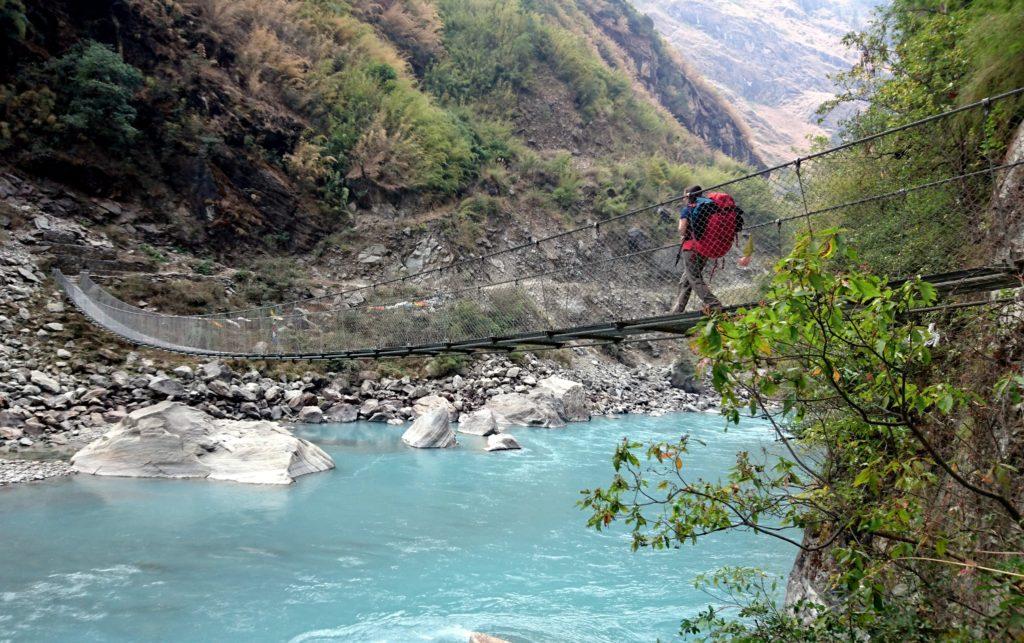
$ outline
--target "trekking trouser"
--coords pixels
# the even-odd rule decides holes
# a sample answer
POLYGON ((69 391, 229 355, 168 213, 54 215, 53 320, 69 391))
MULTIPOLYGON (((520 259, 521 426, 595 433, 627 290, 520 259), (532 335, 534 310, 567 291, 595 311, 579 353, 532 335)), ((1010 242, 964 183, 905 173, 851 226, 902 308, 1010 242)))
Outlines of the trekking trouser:
POLYGON ((696 293, 706 307, 717 309, 721 309, 722 305, 720 300, 713 294, 705 282, 702 274, 707 262, 706 258, 693 251, 684 251, 682 254, 684 262, 684 269, 681 275, 679 283, 680 288, 678 298, 669 313, 674 314, 684 312, 692 292, 696 293))

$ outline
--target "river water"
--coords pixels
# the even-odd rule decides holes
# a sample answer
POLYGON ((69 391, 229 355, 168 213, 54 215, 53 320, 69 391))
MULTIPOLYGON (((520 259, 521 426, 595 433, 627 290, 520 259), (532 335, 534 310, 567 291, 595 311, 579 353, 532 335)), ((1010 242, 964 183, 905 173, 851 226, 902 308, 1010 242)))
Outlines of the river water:
POLYGON ((772 447, 768 427, 754 420, 725 432, 719 415, 678 414, 655 418, 600 419, 555 430, 514 429, 523 451, 488 453, 482 450, 484 439, 461 435, 458 450, 414 450, 401 445, 402 428, 361 423, 303 428, 300 432, 326 449, 338 464, 335 471, 307 476, 286 488, 197 481, 140 480, 76 476, 0 490, 0 640, 85 640, 464 641, 474 629, 516 641, 649 641, 673 638, 682 617, 694 614, 712 600, 692 586, 693 575, 727 565, 757 566, 781 575, 787 572, 796 552, 778 540, 746 533, 721 534, 680 550, 631 553, 629 536, 621 529, 598 534, 585 528, 586 514, 574 506, 581 489, 607 484, 612 474, 610 456, 618 439, 671 440, 686 432, 705 441, 685 462, 690 475, 717 476, 733 462, 737 451, 772 447))

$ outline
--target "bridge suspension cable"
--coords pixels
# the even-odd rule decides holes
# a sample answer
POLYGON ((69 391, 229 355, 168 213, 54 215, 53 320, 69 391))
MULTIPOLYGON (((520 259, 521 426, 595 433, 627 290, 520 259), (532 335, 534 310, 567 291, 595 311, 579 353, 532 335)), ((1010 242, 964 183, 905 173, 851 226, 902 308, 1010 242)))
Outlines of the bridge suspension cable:
MULTIPOLYGON (((668 313, 678 293, 680 272, 677 213, 664 209, 684 198, 679 196, 539 239, 523 238, 506 248, 361 287, 295 301, 203 315, 179 316, 145 310, 116 298, 86 273, 72 279, 55 270, 54 276, 74 304, 97 325, 135 344, 190 354, 261 359, 377 357, 564 346, 578 341, 599 342, 681 333, 699 319, 698 301, 690 301, 690 310, 668 313)), ((776 261, 789 251, 797 234, 807 228, 855 220, 865 223, 851 232, 852 242, 869 242, 872 235, 885 234, 914 246, 916 224, 930 217, 978 215, 988 207, 992 184, 1024 162, 983 163, 952 144, 949 150, 929 150, 930 163, 915 152, 913 140, 942 141, 933 128, 955 128, 956 116, 1024 93, 1022 88, 966 106, 919 120, 709 187, 703 193, 728 191, 742 210, 743 226, 734 244, 733 228, 703 211, 695 220, 702 252, 712 257, 727 248, 723 257, 707 260, 711 289, 727 308, 757 301, 776 261)), ((949 254, 946 264, 930 265, 936 282, 974 288, 1001 288, 1014 285, 1011 269, 986 267, 986 258, 949 254)))

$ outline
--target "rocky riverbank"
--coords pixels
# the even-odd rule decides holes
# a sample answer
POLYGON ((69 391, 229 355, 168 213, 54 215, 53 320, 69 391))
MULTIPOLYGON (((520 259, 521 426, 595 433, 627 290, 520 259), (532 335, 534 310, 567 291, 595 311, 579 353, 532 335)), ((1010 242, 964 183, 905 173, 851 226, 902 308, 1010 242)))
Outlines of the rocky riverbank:
MULTIPOLYGON (((0 464, 0 478, 8 483, 47 477, 67 469, 53 457, 68 457, 135 410, 165 400, 180 401, 219 419, 279 421, 289 423, 349 422, 359 420, 396 424, 410 421, 443 399, 454 421, 502 395, 495 403, 527 399, 549 378, 556 377, 581 383, 588 414, 601 415, 707 410, 716 406, 718 400, 698 393, 691 378, 663 366, 641 365, 630 368, 600 353, 577 349, 564 363, 527 354, 513 360, 506 356, 480 356, 459 366, 458 373, 436 378, 386 377, 388 369, 353 371, 275 369, 242 362, 200 361, 160 353, 138 352, 96 330, 66 302, 42 268, 53 247, 70 244, 103 246, 105 242, 69 220, 26 205, 0 219, 0 361, 0 458, 17 464, 0 464), (24 463, 20 458, 51 460, 24 463), (23 219, 12 226, 12 217, 23 219)), ((562 420, 583 419, 569 415, 562 420)))
POLYGON ((19 483, 37 481, 70 474, 72 472, 70 463, 60 460, 46 461, 24 460, 12 460, 0 459, 0 487, 19 483))

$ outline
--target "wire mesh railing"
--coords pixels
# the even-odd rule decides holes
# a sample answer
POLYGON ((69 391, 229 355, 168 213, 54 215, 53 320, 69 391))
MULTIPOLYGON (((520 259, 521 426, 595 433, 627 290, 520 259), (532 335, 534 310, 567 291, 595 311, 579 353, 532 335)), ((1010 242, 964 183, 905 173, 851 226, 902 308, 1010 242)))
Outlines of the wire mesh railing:
POLYGON ((988 225, 999 225, 985 215, 994 179, 1018 164, 1000 165, 982 153, 984 128, 964 116, 1021 93, 1022 89, 816 153, 715 186, 706 186, 696 204, 680 197, 545 238, 360 288, 304 300, 205 315, 177 316, 140 309, 116 298, 84 273, 75 281, 56 272, 56 277, 74 303, 97 324, 135 343, 182 352, 262 358, 336 355, 410 347, 447 347, 527 334, 554 334, 559 330, 677 313, 680 291, 695 290, 686 303, 691 312, 708 303, 728 306, 757 301, 771 275, 772 265, 788 252, 799 232, 825 226, 844 226, 854 246, 890 276, 978 267, 986 258, 970 251, 988 225), (680 247, 679 212, 687 204, 687 243, 680 247), (735 210, 717 194, 726 194, 737 204, 735 210))

